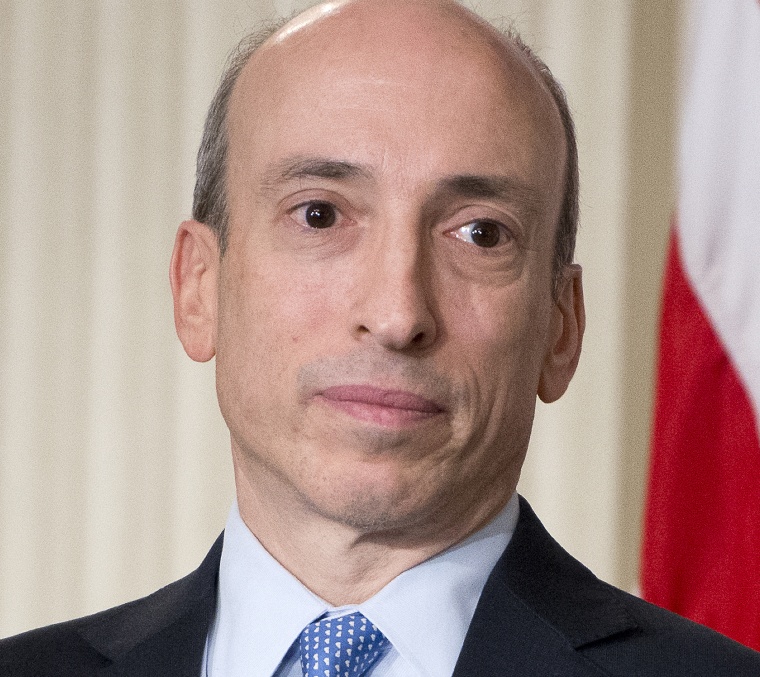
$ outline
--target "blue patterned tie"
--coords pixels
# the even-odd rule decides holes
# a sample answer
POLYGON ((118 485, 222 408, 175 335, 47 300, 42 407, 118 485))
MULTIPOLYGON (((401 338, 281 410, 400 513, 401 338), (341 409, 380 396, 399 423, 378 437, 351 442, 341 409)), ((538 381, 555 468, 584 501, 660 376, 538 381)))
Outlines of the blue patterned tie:
POLYGON ((300 657, 304 677, 359 677, 365 674, 381 656, 389 643, 386 637, 367 619, 358 611, 344 616, 318 619, 306 627, 300 635, 300 657))

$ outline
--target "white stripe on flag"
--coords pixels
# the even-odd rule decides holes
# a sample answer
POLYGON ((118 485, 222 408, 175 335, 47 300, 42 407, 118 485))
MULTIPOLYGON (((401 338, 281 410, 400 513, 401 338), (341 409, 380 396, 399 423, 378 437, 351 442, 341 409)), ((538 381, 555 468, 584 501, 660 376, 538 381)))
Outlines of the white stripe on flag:
POLYGON ((760 0, 702 0, 696 3, 696 33, 700 40, 693 46, 692 71, 688 78, 679 157, 680 185, 679 227, 686 273, 748 391, 757 419, 760 411, 760 0))

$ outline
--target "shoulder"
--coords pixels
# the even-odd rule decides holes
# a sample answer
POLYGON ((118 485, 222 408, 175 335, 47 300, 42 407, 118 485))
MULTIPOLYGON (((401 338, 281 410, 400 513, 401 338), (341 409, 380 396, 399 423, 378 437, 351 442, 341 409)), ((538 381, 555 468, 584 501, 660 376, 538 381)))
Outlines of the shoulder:
POLYGON ((91 675, 108 663, 107 659, 94 649, 78 632, 79 624, 88 619, 81 619, 30 631, 10 638, 0 640, 0 677, 20 677, 74 675, 91 675))
MULTIPOLYGON (((548 641, 556 641, 558 655, 562 654, 561 643, 573 652, 572 662, 580 661, 590 671, 579 673, 631 677, 727 677, 760 676, 760 653, 751 650, 709 629, 655 606, 599 580, 583 565, 566 552, 547 532, 526 501, 521 499, 519 522, 509 546, 494 570, 487 586, 489 597, 505 608, 522 609, 510 612, 513 620, 520 618, 526 628, 530 622, 531 633, 543 632, 548 641)), ((492 613, 492 619, 497 621, 504 611, 492 613)))
POLYGON ((86 617, 33 630, 0 641, 0 677, 53 677, 75 675, 83 677, 98 674, 100 669, 118 661, 134 666, 127 674, 155 674, 136 668, 143 656, 151 656, 150 664, 170 666, 175 654, 192 656, 202 651, 202 644, 214 609, 216 597, 216 583, 221 545, 221 536, 199 568, 187 576, 143 598, 86 617), (155 659, 157 651, 165 655, 159 660, 155 659))
POLYGON ((690 677, 755 677, 760 674, 760 654, 710 629, 609 586, 611 593, 634 621, 635 627, 617 636, 610 636, 606 641, 588 645, 580 649, 584 656, 612 675, 629 675, 639 677, 653 677, 662 675, 690 677))

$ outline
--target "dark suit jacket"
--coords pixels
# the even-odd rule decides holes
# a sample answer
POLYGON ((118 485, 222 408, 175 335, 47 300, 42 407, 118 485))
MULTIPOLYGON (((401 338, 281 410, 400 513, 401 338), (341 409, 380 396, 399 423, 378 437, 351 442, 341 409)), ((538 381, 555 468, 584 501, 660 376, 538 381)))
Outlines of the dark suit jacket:
MULTIPOLYGON (((525 500, 521 498, 520 519, 513 538, 488 579, 463 646, 454 677, 623 677, 760 677, 760 655, 709 630, 646 603, 604 583, 562 549, 545 530, 525 500)), ((89 617, 32 631, 0 642, 0 675, 19 677, 76 676, 199 677, 206 634, 215 609, 217 578, 222 542, 219 538, 197 571, 143 599, 89 617)))

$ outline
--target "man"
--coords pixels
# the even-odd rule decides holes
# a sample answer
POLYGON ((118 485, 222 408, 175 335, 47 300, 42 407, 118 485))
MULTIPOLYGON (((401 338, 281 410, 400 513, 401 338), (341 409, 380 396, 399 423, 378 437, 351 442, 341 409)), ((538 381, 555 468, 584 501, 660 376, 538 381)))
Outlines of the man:
POLYGON ((505 37, 450 0, 349 0, 318 5, 259 42, 247 42, 231 63, 210 111, 199 157, 194 218, 179 227, 171 267, 177 331, 191 359, 216 359, 218 399, 230 433, 238 498, 223 537, 195 573, 141 601, 85 619, 22 635, 0 643, 0 675, 354 676, 623 675, 758 675, 760 655, 601 583, 554 542, 515 491, 531 430, 536 394, 548 403, 562 396, 575 370, 585 329, 580 268, 571 262, 577 213, 577 166, 572 126, 562 93, 547 70, 515 37, 505 37))

